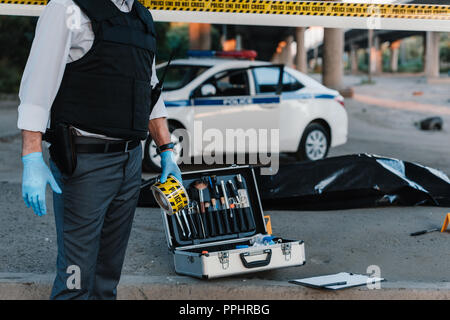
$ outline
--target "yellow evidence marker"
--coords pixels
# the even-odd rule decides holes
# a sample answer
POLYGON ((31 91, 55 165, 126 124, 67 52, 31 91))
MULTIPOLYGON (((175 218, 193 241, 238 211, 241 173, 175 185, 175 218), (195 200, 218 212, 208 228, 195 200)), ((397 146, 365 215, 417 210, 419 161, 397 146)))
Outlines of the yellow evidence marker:
POLYGON ((447 213, 447 214, 444 221, 443 225, 441 229, 441 232, 444 232, 447 228, 450 222, 450 213, 447 213))

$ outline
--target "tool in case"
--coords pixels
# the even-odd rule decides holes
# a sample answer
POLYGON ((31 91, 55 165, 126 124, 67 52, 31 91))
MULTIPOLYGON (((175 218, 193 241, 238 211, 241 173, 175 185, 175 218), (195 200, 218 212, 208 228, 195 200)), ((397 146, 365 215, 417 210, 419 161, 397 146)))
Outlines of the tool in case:
POLYGON ((235 275, 292 266, 302 266, 305 262, 304 243, 300 240, 290 240, 269 235, 267 231, 253 168, 246 166, 183 173, 183 185, 188 194, 189 205, 176 213, 169 215, 162 209, 162 213, 169 249, 173 254, 176 273, 207 279, 235 275))

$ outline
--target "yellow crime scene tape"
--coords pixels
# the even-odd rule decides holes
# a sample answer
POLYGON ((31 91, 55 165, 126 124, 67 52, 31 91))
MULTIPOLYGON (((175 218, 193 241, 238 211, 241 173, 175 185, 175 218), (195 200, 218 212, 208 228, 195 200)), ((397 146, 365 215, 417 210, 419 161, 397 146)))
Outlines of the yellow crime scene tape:
MULTIPOLYGON (((254 0, 138 0, 151 11, 155 21, 208 23, 221 24, 227 24, 273 26, 321 26, 331 28, 374 29, 436 31, 450 32, 450 5, 400 4, 353 3, 332 1, 254 0)), ((15 15, 38 16, 44 7, 49 1, 45 0, 28 1, 21 0, 0 0, 0 15, 15 15)))
MULTIPOLYGON (((265 14, 278 15, 297 15, 320 16, 357 17, 369 18, 375 16, 382 18, 413 19, 438 19, 450 20, 450 6, 446 5, 391 4, 349 3, 318 1, 290 1, 268 0, 159 0, 138 0, 146 7, 151 10, 208 12, 225 13, 265 14)), ((45 5, 49 2, 46 0, 29 1, 17 0, 0 0, 0 4, 37 5, 45 5)))
POLYGON ((382 18, 423 19, 450 19, 450 6, 436 5, 408 5, 352 3, 327 2, 319 1, 288 1, 266 0, 203 0, 185 1, 163 0, 143 0, 142 3, 151 10, 171 10, 207 12, 240 13, 256 14, 295 15, 330 16, 353 17, 361 17, 368 18, 374 16, 378 16, 382 18))
POLYGON ((170 175, 165 183, 157 182, 153 185, 152 185, 151 189, 155 199, 161 208, 169 215, 175 214, 184 208, 188 206, 189 202, 188 195, 183 185, 174 177, 170 175))

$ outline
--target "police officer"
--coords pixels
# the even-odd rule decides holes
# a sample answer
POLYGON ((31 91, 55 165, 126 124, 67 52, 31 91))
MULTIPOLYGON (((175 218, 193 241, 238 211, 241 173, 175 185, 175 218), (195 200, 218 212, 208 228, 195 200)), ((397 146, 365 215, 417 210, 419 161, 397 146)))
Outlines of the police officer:
POLYGON ((57 235, 57 272, 51 295, 51 299, 115 299, 125 253, 140 189, 142 152, 140 141, 147 138, 148 130, 159 147, 162 169, 161 181, 165 182, 169 173, 181 179, 181 173, 175 161, 166 120, 167 115, 163 100, 151 101, 151 90, 158 82, 155 71, 155 31, 151 14, 136 0, 52 0, 45 8, 37 24, 36 33, 22 80, 19 95, 18 126, 23 135, 22 153, 23 171, 22 194, 26 205, 33 208, 35 215, 46 215, 45 190, 48 182, 53 190, 53 202, 57 235), (42 158, 42 138, 45 131, 56 133, 51 140, 49 168, 42 158), (60 127, 66 129, 57 133, 60 127))

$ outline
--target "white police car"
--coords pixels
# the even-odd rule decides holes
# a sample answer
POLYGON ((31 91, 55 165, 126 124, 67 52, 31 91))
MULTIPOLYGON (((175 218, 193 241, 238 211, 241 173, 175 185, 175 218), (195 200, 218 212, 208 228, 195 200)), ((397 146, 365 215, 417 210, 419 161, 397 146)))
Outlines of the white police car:
MULTIPOLYGON (((347 142, 348 121, 343 98, 337 91, 328 88, 295 69, 266 62, 250 60, 256 55, 254 51, 228 52, 198 51, 191 53, 194 57, 172 61, 165 77, 162 93, 168 113, 169 130, 173 133, 177 128, 183 128, 193 136, 200 136, 197 131, 201 129, 203 133, 209 130, 220 131, 225 138, 228 130, 255 130, 259 133, 263 130, 277 129, 279 136, 272 143, 271 148, 281 152, 294 154, 300 160, 315 160, 325 158, 330 148, 347 142), (228 59, 223 56, 247 57, 251 59, 228 59)), ((178 158, 183 151, 183 156, 196 157, 201 156, 211 144, 195 142, 186 149, 186 144, 179 143, 179 137, 172 133, 172 140, 175 144, 175 154, 178 158)), ((155 144, 150 135, 144 146, 144 169, 156 170, 160 169, 160 158, 157 154, 155 144)), ((214 153, 246 152, 250 150, 236 150, 235 144, 225 143, 216 143, 214 153)), ((166 63, 157 66, 159 78, 166 63)))

